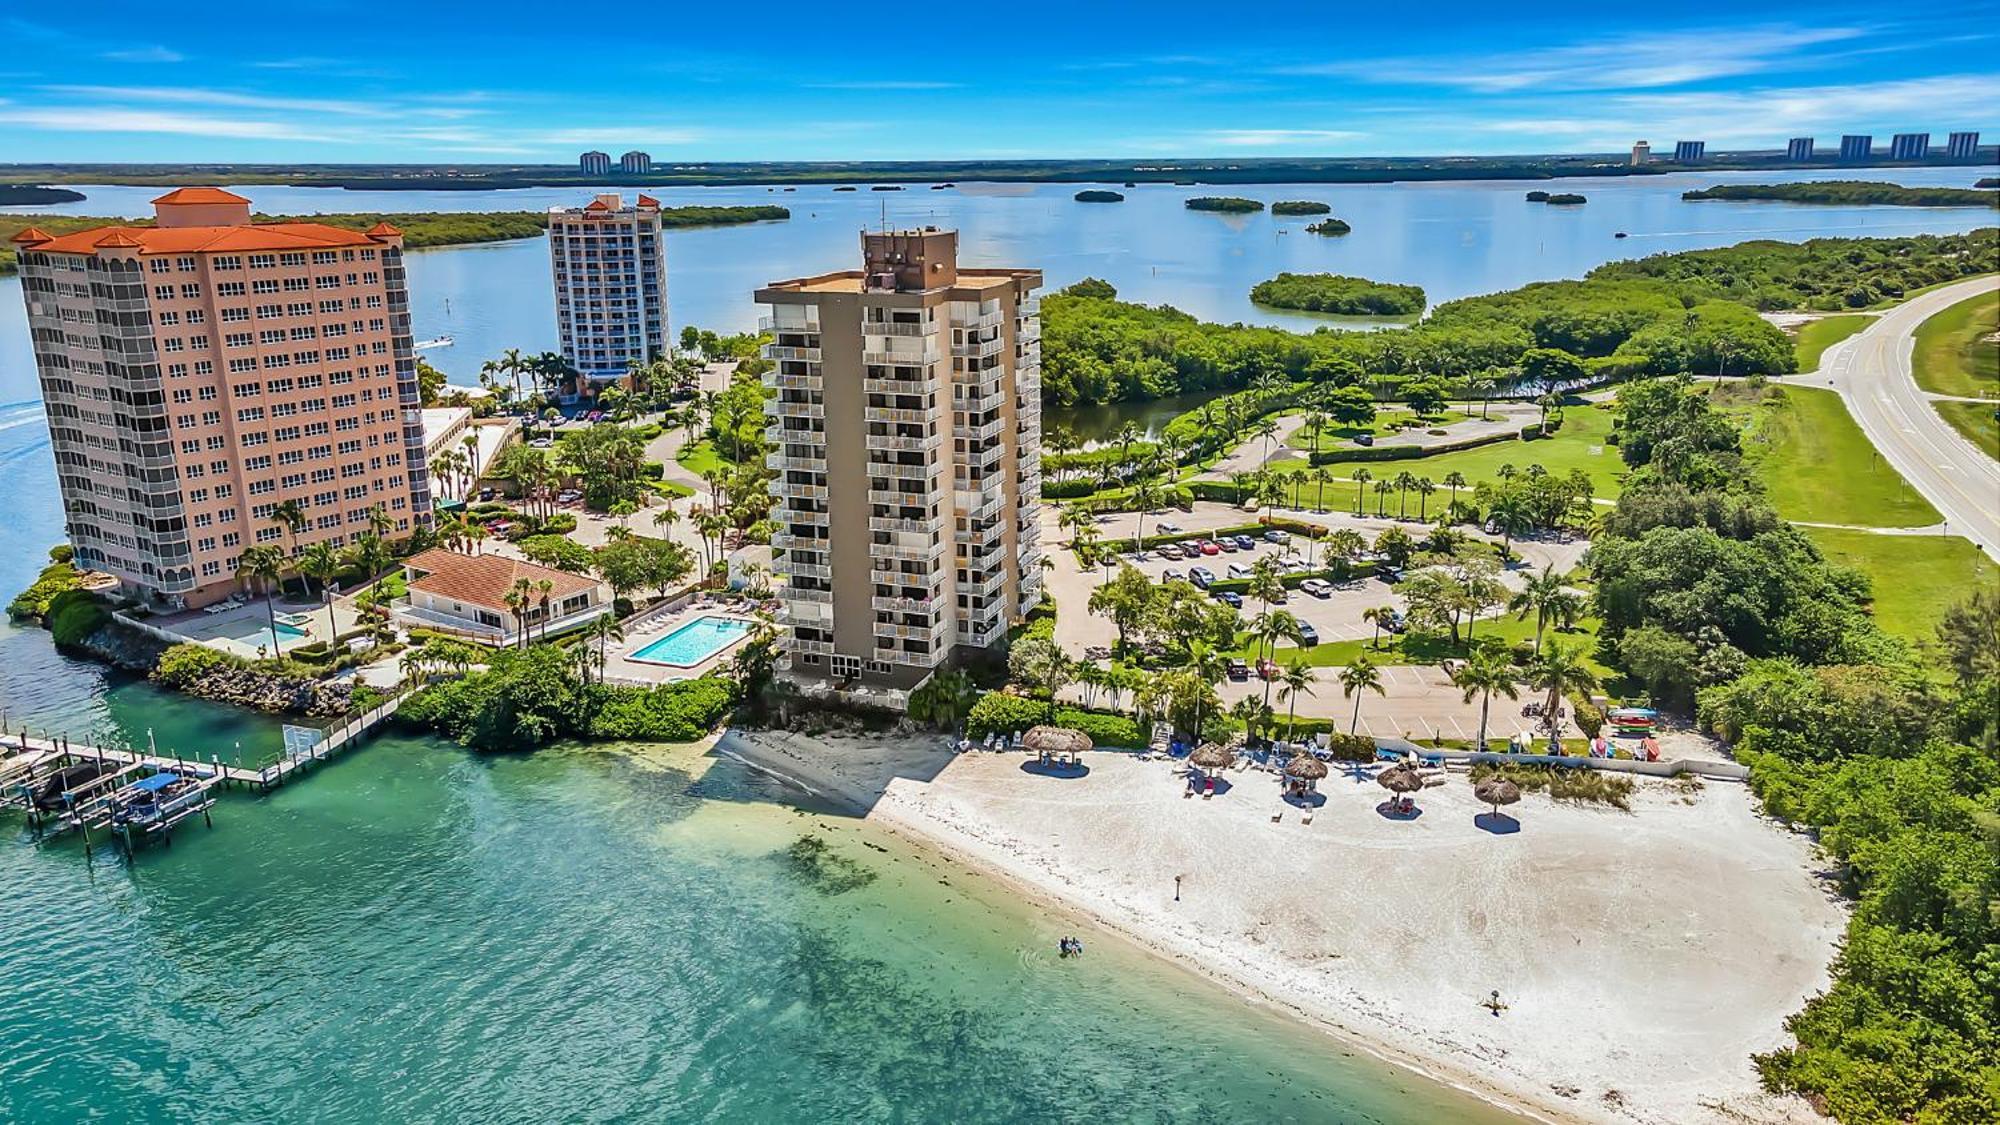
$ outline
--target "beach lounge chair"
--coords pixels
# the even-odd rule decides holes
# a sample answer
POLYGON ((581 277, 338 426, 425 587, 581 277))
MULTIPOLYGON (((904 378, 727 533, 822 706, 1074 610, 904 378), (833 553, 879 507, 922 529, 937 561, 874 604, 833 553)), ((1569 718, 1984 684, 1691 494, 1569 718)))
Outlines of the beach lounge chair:
POLYGON ((1202 796, 1204 800, 1212 799, 1215 791, 1215 780, 1212 776, 1205 779, 1202 796))

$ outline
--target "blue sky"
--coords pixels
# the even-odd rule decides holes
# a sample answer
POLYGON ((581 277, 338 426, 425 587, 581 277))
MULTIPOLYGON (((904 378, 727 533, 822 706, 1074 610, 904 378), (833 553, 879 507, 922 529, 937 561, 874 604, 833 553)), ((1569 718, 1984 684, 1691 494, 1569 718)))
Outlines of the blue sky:
POLYGON ((1683 2, 1635 17, 1616 5, 1430 2, 1378 5, 1089 4, 801 5, 782 0, 683 9, 676 5, 356 4, 303 0, 265 6, 99 3, 23 6, 0 18, 0 161, 567 162, 585 148, 650 150, 656 161, 1470 154, 1599 151, 1699 137, 1714 147, 1778 147, 1787 136, 1977 128, 2000 140, 2000 3, 1875 5, 1683 2))

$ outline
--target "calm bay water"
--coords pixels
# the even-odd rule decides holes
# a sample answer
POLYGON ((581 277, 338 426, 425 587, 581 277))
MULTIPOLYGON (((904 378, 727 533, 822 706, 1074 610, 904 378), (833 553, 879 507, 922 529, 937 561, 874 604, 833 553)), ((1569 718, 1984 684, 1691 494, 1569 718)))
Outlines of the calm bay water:
MULTIPOLYGON (((37 847, 7 821, 0 842, 0 1120, 494 1120, 1121 1120, 1484 1121, 1499 1114, 1370 1061, 1106 940, 1073 965, 1049 954, 1064 923, 1032 912, 995 887, 845 819, 791 809, 771 785, 726 762, 705 773, 640 755, 563 749, 527 758, 485 760, 429 739, 387 738, 275 796, 225 800, 212 830, 196 826, 129 866, 71 842, 37 847), (841 895, 799 881, 780 853, 804 831, 820 832, 877 878, 841 895)), ((1322 198, 1357 229, 1344 240, 1305 235, 1302 222, 1189 214, 1180 200, 1211 189, 1134 187, 1123 205, 1073 204, 1074 185, 982 185, 885 193, 729 188, 658 191, 668 204, 784 202, 792 221, 669 235, 673 321, 747 329, 758 283, 852 264, 856 231, 881 219, 958 227, 968 263, 1040 265, 1052 287, 1095 274, 1136 300, 1171 303, 1207 318, 1305 324, 1247 304, 1249 285, 1280 270, 1329 270, 1425 286, 1434 301, 1582 272, 1613 257, 1773 238, 1959 231, 1994 221, 1989 212, 1681 203, 1686 186, 1774 176, 1769 172, 1564 183, 1592 199, 1580 210, 1524 204, 1519 183, 1230 188, 1261 199, 1322 198)), ((263 752, 279 737, 271 720, 173 696, 53 651, 44 632, 0 623, 0 707, 9 723, 198 753, 263 752)), ((417 335, 454 334, 458 346, 426 354, 462 382, 501 349, 554 347, 545 248, 534 240, 413 254, 410 273, 417 335)), ((0 279, 1 594, 24 588, 63 529, 16 279, 0 279)), ((578 200, 578 192, 383 193, 242 186, 268 212, 525 209, 578 200)), ((71 213, 139 215, 157 189, 90 188, 71 213)), ((1143 408, 1070 419, 1084 437, 1156 420, 1143 408)), ((1991 169, 1868 172, 1909 184, 1960 184, 1991 169)))

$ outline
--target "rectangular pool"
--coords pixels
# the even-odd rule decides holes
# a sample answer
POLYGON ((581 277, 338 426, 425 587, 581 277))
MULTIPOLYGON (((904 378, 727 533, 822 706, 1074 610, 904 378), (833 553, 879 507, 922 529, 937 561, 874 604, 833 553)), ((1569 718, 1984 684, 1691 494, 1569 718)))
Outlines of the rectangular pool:
POLYGON ((750 622, 728 618, 703 616, 683 624, 670 633, 633 652, 628 658, 634 661, 682 667, 691 667, 702 663, 731 647, 751 630, 750 622))

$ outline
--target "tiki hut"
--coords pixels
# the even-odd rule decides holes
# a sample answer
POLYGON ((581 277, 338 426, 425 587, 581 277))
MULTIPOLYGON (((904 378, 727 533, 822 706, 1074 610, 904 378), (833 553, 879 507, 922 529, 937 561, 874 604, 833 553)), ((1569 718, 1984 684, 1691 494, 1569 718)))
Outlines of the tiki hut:
POLYGON ((1317 782, 1328 776, 1329 767, 1310 753, 1301 752, 1293 755, 1283 771, 1288 791, 1302 795, 1314 791, 1317 782))
POLYGON ((1400 807, 1407 806, 1407 795, 1422 789, 1425 783, 1414 767, 1406 763, 1393 766, 1375 777, 1378 783, 1396 795, 1392 800, 1400 807))
POLYGON ((1477 799, 1492 806, 1494 815, 1498 817, 1500 805, 1510 805, 1520 800, 1521 792, 1519 786, 1514 782, 1504 777, 1494 775, 1483 778, 1474 785, 1474 792, 1477 799))
POLYGON ((1226 768, 1235 762, 1236 754, 1231 748, 1209 741, 1198 747, 1190 754, 1189 761, 1191 765, 1206 770, 1220 770, 1226 768))
POLYGON ((1076 755, 1093 748, 1092 740, 1081 732, 1053 726, 1041 725, 1030 729, 1022 740, 1023 747, 1036 753, 1042 761, 1047 761, 1054 757, 1075 760, 1076 755))

